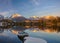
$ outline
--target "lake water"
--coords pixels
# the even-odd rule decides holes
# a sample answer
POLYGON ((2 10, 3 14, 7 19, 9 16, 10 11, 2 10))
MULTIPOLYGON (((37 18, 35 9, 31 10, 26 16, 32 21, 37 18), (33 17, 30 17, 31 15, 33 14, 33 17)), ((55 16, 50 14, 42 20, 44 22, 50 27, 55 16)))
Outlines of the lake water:
MULTIPOLYGON (((60 28, 54 28, 50 27, 52 28, 46 28, 48 27, 44 28, 34 27, 28 27, 30 28, 25 27, 15 26, 11 28, 0 28, 0 43, 22 43, 22 42, 18 37, 18 32, 23 32, 23 31, 27 33, 28 33, 29 37, 41 39, 45 40, 47 43, 60 43, 60 28)), ((31 43, 30 41, 29 43, 31 43)))

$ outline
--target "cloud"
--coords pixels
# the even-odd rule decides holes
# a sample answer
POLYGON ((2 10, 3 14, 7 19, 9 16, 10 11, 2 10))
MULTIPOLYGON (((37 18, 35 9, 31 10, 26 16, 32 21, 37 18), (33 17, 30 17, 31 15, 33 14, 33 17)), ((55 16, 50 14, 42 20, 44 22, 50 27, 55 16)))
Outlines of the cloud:
POLYGON ((10 12, 0 12, 0 15, 5 15, 9 13, 10 12))
POLYGON ((38 5, 40 4, 40 0, 31 0, 33 4, 38 5))
POLYGON ((15 11, 16 10, 10 10, 8 11, 0 12, 0 15, 6 16, 11 14, 11 13, 15 11))

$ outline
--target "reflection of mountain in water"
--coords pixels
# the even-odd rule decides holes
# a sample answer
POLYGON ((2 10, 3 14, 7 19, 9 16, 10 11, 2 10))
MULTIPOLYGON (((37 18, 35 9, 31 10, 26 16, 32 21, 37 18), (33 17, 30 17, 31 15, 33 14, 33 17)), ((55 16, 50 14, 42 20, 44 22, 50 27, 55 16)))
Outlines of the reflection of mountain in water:
POLYGON ((29 36, 28 31, 26 34, 25 30, 28 30, 34 32, 38 32, 42 31, 52 33, 53 32, 57 32, 55 33, 60 32, 60 28, 56 27, 57 28, 51 27, 45 27, 35 26, 37 27, 33 26, 22 26, 24 27, 18 26, 13 26, 15 27, 7 28, 8 29, 4 28, 6 29, 2 28, 0 28, 0 33, 4 32, 5 29, 7 30, 7 29, 10 30, 11 33, 15 35, 17 35, 18 38, 24 43, 25 39, 24 38, 28 36, 29 36))
MULTIPOLYGON (((44 31, 44 32, 60 32, 60 28, 59 27, 54 28, 54 27, 40 27, 40 26, 23 26, 21 27, 21 26, 13 26, 13 27, 10 27, 11 29, 10 30, 12 33, 14 33, 14 34, 18 34, 18 32, 22 32, 26 30, 29 29, 30 31, 37 32, 37 31, 44 31)), ((6 28, 3 27, 3 29, 2 28, 0 29, 2 31, 3 29, 8 29, 8 26, 6 28), (2 29, 2 30, 1 29, 2 29)))
POLYGON ((23 43, 24 43, 25 39, 23 38, 28 37, 28 33, 27 33, 23 31, 27 29, 28 28, 18 26, 14 26, 11 30, 12 33, 17 35, 18 37, 22 42, 23 43))
POLYGON ((43 28, 38 27, 36 28, 29 29, 33 32, 36 32, 41 31, 53 33, 51 32, 60 32, 60 28, 56 27, 58 28, 49 27, 51 28, 45 27, 41 27, 43 28))
POLYGON ((13 29, 9 30, 14 34, 19 34, 17 33, 22 32, 26 30, 28 28, 17 26, 15 26, 11 28, 13 29))
MULTIPOLYGON (((23 38, 28 37, 28 33, 27 33, 23 31, 27 29, 28 28, 17 26, 15 26, 10 29, 9 30, 14 34, 18 36, 18 37, 22 42, 23 43, 24 43, 25 39, 23 38)), ((1 30, 0 28, 0 33, 4 32, 5 29, 3 27, 1 30)), ((6 30, 7 30, 7 29, 6 28, 6 30)))
POLYGON ((27 29, 27 28, 19 26, 16 26, 12 27, 12 30, 21 31, 23 31, 27 29))
POLYGON ((48 32, 60 32, 60 28, 46 28, 43 30, 41 31, 48 32))

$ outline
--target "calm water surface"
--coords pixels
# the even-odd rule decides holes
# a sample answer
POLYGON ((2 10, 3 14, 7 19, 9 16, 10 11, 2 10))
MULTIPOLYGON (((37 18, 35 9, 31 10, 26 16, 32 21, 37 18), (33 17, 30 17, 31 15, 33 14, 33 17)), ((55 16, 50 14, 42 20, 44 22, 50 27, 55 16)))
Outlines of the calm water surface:
POLYGON ((60 35, 59 28, 54 29, 52 28, 32 28, 34 27, 29 28, 16 26, 16 27, 6 29, 5 27, 5 29, 1 28, 0 29, 0 43, 22 43, 22 42, 19 38, 18 39, 17 32, 20 32, 24 31, 28 33, 29 35, 29 37, 40 38, 41 38, 47 41, 47 43, 60 43, 60 35))

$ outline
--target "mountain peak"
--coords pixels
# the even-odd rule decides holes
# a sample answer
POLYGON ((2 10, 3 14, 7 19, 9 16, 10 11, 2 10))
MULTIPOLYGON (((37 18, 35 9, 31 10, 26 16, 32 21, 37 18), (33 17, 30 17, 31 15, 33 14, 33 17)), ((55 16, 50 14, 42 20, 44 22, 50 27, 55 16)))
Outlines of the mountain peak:
POLYGON ((33 16, 28 19, 32 20, 39 20, 39 17, 37 16, 33 16))
POLYGON ((13 14, 12 17, 12 18, 21 17, 21 15, 16 13, 17 14, 13 14))
POLYGON ((32 18, 38 18, 38 16, 31 16, 33 17, 29 17, 32 18))

